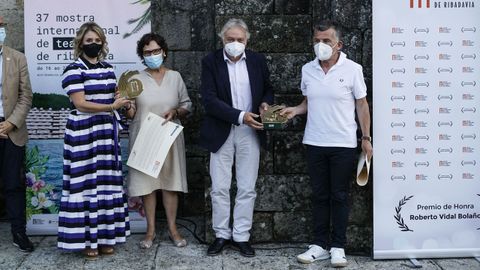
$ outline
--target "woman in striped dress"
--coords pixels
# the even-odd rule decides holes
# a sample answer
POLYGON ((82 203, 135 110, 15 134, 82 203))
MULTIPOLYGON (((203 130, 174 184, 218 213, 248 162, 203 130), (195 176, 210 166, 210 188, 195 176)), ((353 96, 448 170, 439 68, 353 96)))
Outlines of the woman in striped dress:
POLYGON ((71 112, 68 118, 65 131, 64 144, 63 186, 59 216, 58 237, 58 247, 67 250, 82 250, 87 258, 97 257, 99 253, 110 254, 114 252, 113 245, 126 241, 126 236, 130 235, 126 198, 123 189, 123 181, 118 134, 120 127, 118 113, 115 111, 130 102, 125 99, 114 99, 116 83, 116 78, 111 65, 103 61, 108 52, 106 38, 102 29, 95 22, 88 22, 81 26, 74 41, 74 53, 77 60, 65 68, 63 75, 62 86, 68 95, 75 108, 71 112))

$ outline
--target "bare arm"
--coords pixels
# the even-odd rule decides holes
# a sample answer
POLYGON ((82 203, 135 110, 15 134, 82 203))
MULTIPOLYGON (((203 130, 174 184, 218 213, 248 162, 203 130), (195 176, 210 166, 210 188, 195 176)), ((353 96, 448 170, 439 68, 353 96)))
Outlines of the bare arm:
POLYGON ((303 101, 298 105, 294 107, 289 107, 282 109, 283 110, 279 113, 283 116, 287 116, 288 119, 291 119, 297 115, 299 115, 307 113, 308 107, 308 102, 307 97, 304 97, 303 101))
POLYGON ((70 94, 70 98, 72 101, 76 109, 82 112, 92 113, 99 112, 107 112, 121 108, 129 102, 127 99, 123 98, 116 99, 113 104, 103 104, 92 102, 85 100, 85 95, 83 91, 78 91, 70 94))
MULTIPOLYGON (((370 124, 371 126, 369 107, 366 98, 356 99, 356 109, 358 117, 360 123, 360 127, 362 132, 362 136, 366 136, 371 137, 370 132, 370 124)), ((373 154, 373 150, 371 142, 368 140, 363 139, 361 140, 362 148, 363 152, 367 154, 368 158, 371 158, 373 154)))

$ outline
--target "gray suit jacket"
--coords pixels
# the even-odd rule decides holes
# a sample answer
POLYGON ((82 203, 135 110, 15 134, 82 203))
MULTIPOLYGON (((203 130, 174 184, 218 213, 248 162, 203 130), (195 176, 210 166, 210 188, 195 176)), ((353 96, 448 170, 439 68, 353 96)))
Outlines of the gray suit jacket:
POLYGON ((31 107, 33 95, 32 93, 28 69, 25 55, 13 49, 3 45, 2 88, 2 100, 5 119, 14 125, 15 127, 8 135, 14 144, 20 146, 24 146, 28 140, 28 132, 26 126, 26 119, 31 107))

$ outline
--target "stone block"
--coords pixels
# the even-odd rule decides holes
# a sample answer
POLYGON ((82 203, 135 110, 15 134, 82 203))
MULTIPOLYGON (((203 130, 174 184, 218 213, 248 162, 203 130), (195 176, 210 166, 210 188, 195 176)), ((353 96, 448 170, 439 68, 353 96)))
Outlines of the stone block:
POLYGON ((198 189, 203 190, 205 187, 204 183, 205 177, 209 175, 206 158, 202 157, 188 157, 186 167, 187 173, 188 187, 189 189, 198 190, 198 189))
POLYGON ((280 132, 274 135, 274 174, 305 174, 306 170, 305 149, 302 143, 303 133, 299 133, 293 132, 286 131, 280 132))
POLYGON ((365 226, 361 225, 349 225, 347 228, 347 242, 345 248, 348 252, 354 252, 366 254, 370 254, 371 249, 373 245, 373 232, 372 227, 365 226))
MULTIPOLYGON (((30 237, 35 247, 34 256, 29 255, 33 253, 19 253, 18 249, 14 247, 11 243, 7 243, 13 248, 11 250, 7 249, 7 250, 2 249, 0 254, 1 269, 59 269, 86 269, 85 264, 84 257, 79 254, 79 252, 60 252, 56 245, 57 245, 57 237, 44 237, 30 237), (11 261, 17 261, 17 265, 12 264, 11 261)), ((10 232, 4 236, 10 241, 10 232)))
POLYGON ((184 248, 175 248, 170 243, 166 242, 161 244, 158 248, 152 248, 155 252, 155 256, 151 258, 139 255, 135 260, 140 261, 146 260, 147 261, 151 261, 154 265, 150 268, 129 268, 127 263, 123 269, 147 269, 178 270, 192 270, 190 269, 201 270, 224 269, 224 256, 214 256, 216 257, 206 256, 206 246, 199 247, 191 242, 184 248))
MULTIPOLYGON (((314 58, 313 53, 288 53, 289 54, 279 53, 268 53, 266 57, 270 73, 270 77, 275 94, 283 94, 287 93, 292 94, 296 94, 301 93, 300 90, 301 72, 302 66, 309 62, 314 58)), ((313 52, 313 46, 310 46, 312 52, 313 52)))
POLYGON ((170 54, 174 54, 173 61, 173 69, 177 71, 181 74, 184 81, 188 89, 199 89, 201 82, 200 78, 201 76, 201 59, 209 53, 202 51, 201 52, 193 51, 176 51, 170 54))
POLYGON ((206 214, 211 215, 212 206, 211 202, 211 198, 210 193, 212 189, 211 184, 211 178, 209 175, 204 177, 204 188, 205 206, 205 210, 206 214))
POLYGON ((152 2, 152 32, 153 31, 160 34, 166 39, 168 46, 170 50, 189 50, 191 45, 191 32, 190 13, 185 11, 173 12, 162 12, 161 8, 153 4, 156 2, 152 2))
POLYGON ((357 0, 333 0, 331 5, 332 17, 334 20, 344 27, 358 29, 362 29, 371 28, 372 18, 372 5, 371 1, 357 0))
MULTIPOLYGON (((238 16, 244 19, 249 28, 251 34, 252 35, 246 47, 258 52, 272 52, 305 53, 311 51, 311 16, 305 15, 276 15, 252 16, 238 16)), ((217 16, 215 25, 218 33, 224 24, 230 17, 226 16, 217 16)), ((223 47, 219 38, 217 48, 223 47)))
POLYGON ((194 216, 203 215, 205 210, 204 208, 205 204, 205 200, 204 193, 203 189, 191 189, 189 185, 189 193, 187 193, 183 194, 183 200, 181 201, 181 205, 179 205, 179 209, 181 209, 178 214, 180 216, 194 216))
POLYGON ((362 62, 363 70, 365 78, 369 78, 370 79, 372 78, 373 70, 373 62, 372 57, 373 53, 372 44, 372 30, 368 29, 370 30, 365 31, 363 35, 362 54, 362 62))
POLYGON ((216 0, 215 9, 216 14, 223 15, 241 15, 246 14, 250 15, 259 14, 269 14, 273 13, 274 0, 265 0, 267 1, 259 0, 221 0, 217 1, 216 0))
POLYGON ((260 156, 259 171, 259 175, 272 174, 273 174, 273 141, 272 132, 268 131, 267 132, 267 136, 266 149, 262 147, 261 149, 260 156))
POLYGON ((205 240, 206 242, 211 243, 213 242, 215 238, 215 234, 212 228, 212 216, 211 211, 206 211, 204 217, 205 215, 205 240))
POLYGON ((351 199, 350 207, 349 222, 352 224, 356 224, 364 226, 372 226, 373 216, 371 209, 373 209, 373 205, 372 186, 370 183, 363 187, 361 187, 356 184, 355 173, 353 173, 352 178, 350 192, 350 201, 351 199))
POLYGON ((0 9, 0 12, 3 14, 4 11, 7 10, 15 9, 19 9, 23 10, 23 0, 19 1, 20 0, 3 0, 2 3, 2 5, 0 9))
POLYGON ((214 14, 214 0, 202 0, 198 1, 194 1, 194 6, 195 12, 191 12, 191 20, 192 24, 191 35, 191 50, 198 51, 211 51, 215 49, 215 42, 216 38, 214 14))
POLYGON ((167 56, 162 65, 163 65, 167 68, 171 69, 175 69, 173 67, 174 60, 173 60, 175 56, 173 51, 171 51, 169 45, 168 41, 166 41, 169 49, 167 53, 167 56))
POLYGON ((310 14, 311 10, 311 5, 310 0, 298 0, 294 1, 284 0, 275 0, 275 13, 278 14, 294 15, 295 14, 310 14))
MULTIPOLYGON (((184 131, 185 143, 186 145, 190 145, 198 147, 199 130, 203 117, 203 113, 200 111, 202 107, 200 101, 200 95, 198 91, 189 91, 189 97, 193 104, 192 111, 187 117, 182 119, 181 121, 184 128, 183 133, 184 131)), ((204 154, 201 155, 204 156, 204 154)))
MULTIPOLYGON (((207 152, 207 151, 196 144, 186 144, 186 154, 187 158, 192 157, 205 157, 205 158, 209 157, 209 152, 207 152)), ((206 159, 206 161, 207 163, 208 161, 208 159, 206 159)), ((208 162, 207 164, 208 167, 208 162)))
POLYGON ((311 207, 311 191, 309 179, 306 175, 261 175, 257 181, 256 187, 257 195, 255 206, 255 211, 270 212, 279 212, 303 210, 309 210, 311 207))
POLYGON ((253 221, 252 228, 250 231, 251 235, 249 240, 254 243, 273 241, 273 213, 265 213, 255 212, 253 216, 253 221))
POLYGON ((332 15, 332 11, 331 10, 333 1, 329 0, 312 0, 313 21, 312 26, 320 21, 324 20, 331 19, 332 15))
POLYGON ((152 3, 156 2, 160 3, 158 5, 161 11, 167 12, 168 11, 192 11, 194 7, 196 1, 192 0, 158 0, 156 1, 152 1, 152 3))
POLYGON ((364 39, 361 31, 353 29, 342 29, 342 35, 341 39, 343 42, 343 47, 342 51, 346 53, 347 57, 351 60, 359 64, 362 64, 362 51, 363 41, 364 39))
MULTIPOLYGON (((282 247, 278 252, 282 253, 277 256, 267 255, 262 255, 269 251, 261 250, 257 249, 256 253, 257 255, 253 258, 244 257, 239 254, 238 251, 232 250, 225 252, 226 255, 220 257, 224 257, 221 268, 212 268, 208 269, 237 270, 282 270, 305 269, 322 269, 320 268, 309 268, 312 266, 308 266, 306 268, 295 261, 293 254, 285 254, 282 247)), ((316 267, 319 264, 315 264, 316 267)))
POLYGON ((312 240, 312 218, 310 212, 300 212, 275 212, 273 217, 274 237, 275 241, 285 241, 304 242, 308 242, 312 240))
MULTIPOLYGON (((9 9, 11 10, 2 10, 1 14, 4 18, 4 21, 9 24, 6 30, 7 34, 5 41, 5 45, 15 49, 23 53, 24 53, 25 49, 24 24, 24 14, 23 9, 9 9)), ((3 2, 2 4, 2 9, 3 9, 3 2)))

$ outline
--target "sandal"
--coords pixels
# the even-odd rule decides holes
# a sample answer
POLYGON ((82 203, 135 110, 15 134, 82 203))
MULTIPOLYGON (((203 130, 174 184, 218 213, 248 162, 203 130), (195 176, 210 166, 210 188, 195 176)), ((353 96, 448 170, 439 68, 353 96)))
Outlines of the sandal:
POLYGON ((97 258, 99 254, 98 251, 98 249, 85 248, 83 251, 83 254, 87 260, 93 260, 97 258))
POLYGON ((187 244, 187 243, 186 239, 182 238, 178 239, 180 240, 175 240, 169 231, 168 234, 169 238, 174 245, 179 248, 185 247, 187 244))
POLYGON ((103 245, 105 246, 100 246, 99 249, 100 253, 104 255, 110 255, 114 254, 114 247, 110 245, 103 245))
MULTIPOLYGON (((147 249, 151 248, 156 237, 156 233, 154 233, 152 239, 150 240, 145 240, 145 239, 141 241, 140 242, 140 247, 143 249, 147 249)), ((145 235, 146 237, 149 235, 145 235)))

